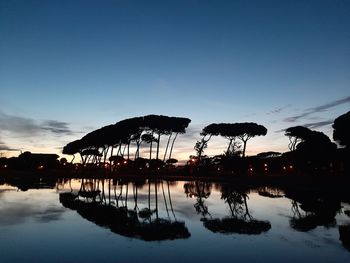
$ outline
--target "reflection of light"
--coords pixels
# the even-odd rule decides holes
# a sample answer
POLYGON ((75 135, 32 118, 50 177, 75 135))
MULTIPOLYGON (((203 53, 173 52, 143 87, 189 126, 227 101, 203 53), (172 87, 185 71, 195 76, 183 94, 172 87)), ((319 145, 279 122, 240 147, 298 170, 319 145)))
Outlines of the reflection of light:
POLYGON ((265 163, 264 166, 265 167, 269 166, 265 163))
POLYGON ((127 161, 124 161, 124 164, 127 164, 127 161))
POLYGON ((41 170, 45 167, 43 165, 39 165, 37 168, 39 170, 41 170))
POLYGON ((220 171, 220 168, 216 169, 219 171, 220 171))
POLYGON ((291 165, 288 167, 291 169, 293 169, 293 166, 291 165))
POLYGON ((4 165, 4 168, 7 168, 7 165, 4 165))
POLYGON ((286 168, 287 167, 283 166, 283 170, 286 170, 286 168))
POLYGON ((120 164, 118 161, 117 165, 119 166, 120 164))
POLYGON ((140 170, 142 170, 141 166, 139 169, 140 170))

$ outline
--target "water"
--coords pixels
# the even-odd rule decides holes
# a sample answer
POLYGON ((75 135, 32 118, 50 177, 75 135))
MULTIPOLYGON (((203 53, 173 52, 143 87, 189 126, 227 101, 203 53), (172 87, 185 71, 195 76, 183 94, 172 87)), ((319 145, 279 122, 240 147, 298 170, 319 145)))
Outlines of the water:
POLYGON ((262 187, 256 188, 238 187, 228 184, 202 182, 166 181, 151 182, 144 180, 137 182, 127 182, 119 180, 78 180, 35 181, 25 183, 7 182, 0 185, 0 262, 178 262, 197 262, 226 260, 233 261, 260 262, 316 262, 350 262, 350 251, 345 248, 339 238, 339 226, 350 224, 350 217, 344 212, 350 210, 350 206, 334 194, 317 193, 308 191, 262 187))

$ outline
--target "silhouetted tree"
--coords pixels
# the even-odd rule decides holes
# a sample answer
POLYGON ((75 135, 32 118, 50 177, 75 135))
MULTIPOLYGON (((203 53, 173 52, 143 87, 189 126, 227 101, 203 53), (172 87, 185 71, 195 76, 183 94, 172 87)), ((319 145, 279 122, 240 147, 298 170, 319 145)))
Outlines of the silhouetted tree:
POLYGON ((152 157, 152 143, 157 141, 157 146, 156 159, 159 159, 159 152, 161 135, 169 135, 167 146, 165 151, 164 160, 166 156, 172 134, 176 134, 171 146, 169 158, 170 159, 176 137, 178 133, 184 133, 191 119, 184 118, 163 116, 161 115, 149 115, 142 117, 136 117, 122 120, 114 124, 105 126, 89 133, 82 137, 82 139, 69 143, 63 148, 63 153, 73 155, 76 153, 81 153, 82 161, 84 163, 91 161, 100 165, 102 157, 104 164, 107 158, 109 152, 112 157, 115 148, 118 150, 115 156, 119 156, 123 157, 127 154, 127 160, 130 160, 130 145, 135 142, 136 146, 135 159, 139 159, 139 151, 142 140, 150 144, 150 160, 152 157))
POLYGON ((285 135, 288 136, 289 140, 289 144, 288 146, 290 151, 292 151, 296 150, 297 144, 307 139, 311 132, 311 130, 306 127, 302 126, 295 126, 293 127, 287 128, 285 131, 285 135))
POLYGON ((197 153, 197 157, 201 160, 202 155, 205 148, 207 148, 208 143, 212 136, 215 135, 213 136, 219 135, 219 133, 218 124, 213 123, 203 128, 201 135, 203 136, 201 140, 196 142, 194 149, 195 149, 197 153))
POLYGON ((242 157, 245 157, 246 145, 248 140, 256 136, 265 136, 267 133, 267 129, 262 125, 261 125, 254 123, 237 123, 236 125, 237 133, 240 135, 236 136, 243 142, 243 146, 242 157))
POLYGON ((338 117, 334 120, 333 126, 332 126, 334 130, 333 133, 333 139, 339 143, 339 144, 348 148, 349 148, 350 144, 350 111, 338 117))
POLYGON ((83 142, 80 140, 75 140, 75 141, 68 143, 65 147, 64 145, 62 153, 65 154, 69 155, 73 155, 73 157, 71 161, 72 164, 75 158, 75 154, 80 153, 82 151, 83 147, 83 142))

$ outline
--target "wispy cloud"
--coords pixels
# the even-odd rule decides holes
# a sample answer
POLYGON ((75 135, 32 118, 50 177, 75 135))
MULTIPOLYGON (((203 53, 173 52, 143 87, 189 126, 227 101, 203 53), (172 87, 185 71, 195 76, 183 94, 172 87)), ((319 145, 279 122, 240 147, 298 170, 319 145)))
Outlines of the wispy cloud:
POLYGON ((280 113, 286 109, 286 108, 290 107, 290 105, 286 105, 286 106, 276 108, 268 112, 267 111, 267 115, 276 114, 280 113))
POLYGON ((70 124, 66 122, 62 122, 53 120, 50 120, 43 122, 43 126, 42 129, 50 131, 53 133, 58 134, 72 134, 72 131, 71 131, 68 126, 70 124))
POLYGON ((298 115, 292 116, 284 119, 285 122, 294 122, 298 121, 303 118, 315 113, 322 112, 334 107, 347 103, 350 103, 350 96, 343 98, 338 100, 332 101, 322 105, 315 107, 307 109, 302 113, 298 115))
POLYGON ((4 143, 5 142, 0 141, 0 151, 18 151, 18 149, 15 149, 10 147, 4 143))
POLYGON ((333 120, 325 120, 327 121, 322 121, 310 123, 303 124, 303 126, 304 126, 311 129, 315 129, 328 125, 333 123, 333 120))
POLYGON ((46 131, 54 134, 69 135, 73 134, 73 131, 69 127, 69 123, 53 120, 48 120, 41 122, 37 121, 33 119, 20 116, 11 115, 0 112, 0 131, 7 131, 20 136, 27 137, 39 135, 46 131))

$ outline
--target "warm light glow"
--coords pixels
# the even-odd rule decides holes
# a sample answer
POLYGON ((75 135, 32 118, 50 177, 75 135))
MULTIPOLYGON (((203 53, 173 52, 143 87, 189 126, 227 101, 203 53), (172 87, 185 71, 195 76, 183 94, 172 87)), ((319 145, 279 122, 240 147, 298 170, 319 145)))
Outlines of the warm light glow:
POLYGON ((40 165, 36 168, 39 170, 45 169, 44 168, 44 166, 42 165, 40 165))

